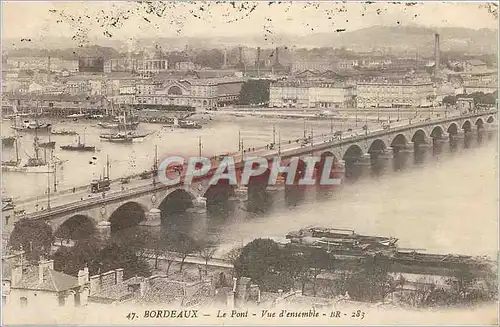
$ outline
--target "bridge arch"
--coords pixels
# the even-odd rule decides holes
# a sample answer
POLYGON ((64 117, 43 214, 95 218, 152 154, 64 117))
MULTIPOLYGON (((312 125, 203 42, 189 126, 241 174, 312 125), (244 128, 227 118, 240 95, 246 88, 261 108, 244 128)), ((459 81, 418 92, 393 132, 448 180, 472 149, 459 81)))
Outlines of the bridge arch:
POLYGON ((386 148, 387 147, 384 141, 380 139, 374 139, 369 147, 367 152, 371 154, 378 154, 384 151, 386 148))
POLYGON ((486 122, 489 123, 493 123, 495 120, 493 116, 490 116, 488 117, 486 122))
POLYGON ((221 179, 214 185, 209 185, 203 195, 206 199, 206 202, 208 206, 217 204, 225 202, 231 197, 235 196, 235 189, 233 184, 232 186, 228 179, 221 179))
POLYGON ((162 218, 166 216, 171 214, 175 214, 184 213, 185 211, 193 206, 193 201, 195 198, 191 193, 183 189, 175 189, 175 190, 166 195, 163 200, 159 203, 158 208, 162 213, 162 218))
POLYGON ((333 157, 334 166, 337 162, 338 163, 339 158, 331 151, 325 150, 327 151, 322 152, 320 158, 321 158, 321 162, 323 162, 327 159, 325 158, 333 157))
POLYGON ((433 127, 429 135, 432 138, 441 138, 444 134, 444 128, 440 125, 438 125, 433 127))
POLYGON ((413 135, 411 140, 415 145, 419 144, 426 143, 428 138, 426 132, 422 129, 418 129, 413 135))
POLYGON ((92 218, 86 215, 79 214, 73 216, 66 220, 55 230, 54 235, 57 238, 65 240, 79 240, 91 238, 95 234, 96 228, 96 221, 92 218))
POLYGON ((397 134, 394 138, 391 143, 391 147, 395 148, 399 148, 404 147, 408 144, 408 140, 406 136, 403 134, 397 134))
POLYGON ((447 129, 446 131, 451 135, 456 135, 458 133, 459 127, 458 129, 458 124, 455 122, 453 122, 449 124, 447 129))
POLYGON ((461 128, 466 132, 470 132, 472 129, 472 124, 470 120, 465 120, 465 122, 463 123, 461 128))
MULTIPOLYGON (((298 182, 305 174, 307 167, 306 163, 300 158, 299 158, 297 163, 297 167, 295 173, 294 180, 294 184, 298 182)), ((282 173, 282 176, 285 180, 286 181, 288 177, 288 175, 285 171, 285 173, 282 173)), ((291 163, 291 162, 292 161, 288 162, 287 166, 290 167, 291 163)))
POLYGON ((482 118, 480 117, 478 118, 477 118, 474 124, 478 130, 483 128, 485 123, 484 122, 482 118))
POLYGON ((343 155, 343 160, 348 161, 354 159, 358 159, 362 157, 364 155, 362 147, 361 147, 357 144, 351 144, 346 150, 343 155))
POLYGON ((142 221, 146 219, 146 215, 147 209, 142 205, 134 201, 130 201, 123 204, 119 207, 113 212, 108 220, 111 224, 111 231, 112 233, 120 231, 138 225, 142 221))

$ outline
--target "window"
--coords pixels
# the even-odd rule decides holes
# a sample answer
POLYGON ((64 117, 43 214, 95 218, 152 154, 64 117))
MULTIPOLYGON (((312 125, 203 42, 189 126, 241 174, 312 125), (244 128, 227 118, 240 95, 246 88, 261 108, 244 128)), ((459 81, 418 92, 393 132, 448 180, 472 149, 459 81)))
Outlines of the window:
POLYGON ((49 102, 49 107, 52 108, 54 107, 54 103, 53 102, 49 102))
POLYGON ((65 297, 62 295, 60 295, 58 299, 59 305, 60 306, 64 306, 65 304, 65 297))
POLYGON ((28 303, 28 301, 26 297, 21 297, 20 299, 20 303, 21 307, 26 307, 28 303))

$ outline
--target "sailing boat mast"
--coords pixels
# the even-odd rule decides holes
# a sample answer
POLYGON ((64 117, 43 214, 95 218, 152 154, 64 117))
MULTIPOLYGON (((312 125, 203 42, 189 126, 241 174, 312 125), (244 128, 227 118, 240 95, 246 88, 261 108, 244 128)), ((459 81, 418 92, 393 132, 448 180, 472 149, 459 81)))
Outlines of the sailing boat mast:
POLYGON ((38 138, 38 120, 35 120, 35 136, 33 144, 35 155, 36 160, 39 161, 39 155, 38 138))
POLYGON ((109 155, 107 155, 106 160, 106 167, 107 171, 106 176, 109 180, 110 172, 109 174, 110 168, 109 159, 109 155))
POLYGON ((18 142, 18 137, 17 128, 15 131, 15 146, 16 158, 16 162, 19 163, 20 161, 19 157, 18 142))

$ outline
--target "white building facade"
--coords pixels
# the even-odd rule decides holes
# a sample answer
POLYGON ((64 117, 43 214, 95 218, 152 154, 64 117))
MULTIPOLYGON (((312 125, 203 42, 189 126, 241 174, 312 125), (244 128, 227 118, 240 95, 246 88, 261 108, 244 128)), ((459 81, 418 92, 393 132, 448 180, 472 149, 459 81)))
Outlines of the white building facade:
POLYGON ((357 83, 357 108, 384 107, 421 107, 432 106, 435 98, 435 91, 432 83, 357 83))
POLYGON ((354 92, 353 87, 347 86, 332 82, 319 81, 315 82, 281 82, 271 85, 270 90, 270 99, 269 103, 270 107, 285 108, 343 108, 353 106, 354 92))

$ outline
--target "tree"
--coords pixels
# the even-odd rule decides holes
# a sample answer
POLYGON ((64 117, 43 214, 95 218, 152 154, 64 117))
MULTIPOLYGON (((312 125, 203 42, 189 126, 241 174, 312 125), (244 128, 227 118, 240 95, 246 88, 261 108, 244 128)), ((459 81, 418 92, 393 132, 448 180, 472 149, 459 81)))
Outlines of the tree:
POLYGON ((195 252, 199 249, 199 243, 195 241, 192 237, 184 233, 180 233, 172 243, 174 248, 178 255, 181 260, 181 265, 180 263, 179 271, 181 272, 183 268, 185 260, 189 255, 195 252))
POLYGON ((269 102, 269 95, 270 81, 266 80, 250 80, 245 82, 242 87, 240 91, 239 98, 239 103, 243 105, 255 105, 269 102))
POLYGON ((98 255, 101 249, 101 243, 96 238, 77 241, 73 247, 60 247, 53 256, 55 270, 63 272, 70 275, 77 275, 78 271, 87 265, 91 274, 97 274, 100 268, 98 259, 98 255))
POLYGON ((323 248, 311 248, 307 256, 305 262, 312 268, 310 268, 313 280, 313 287, 314 297, 317 293, 317 278, 323 271, 328 270, 332 270, 334 266, 333 267, 333 263, 334 257, 323 248))
POLYGON ((143 258, 138 256, 135 249, 123 244, 114 242, 110 243, 104 243, 94 238, 77 241, 74 247, 69 248, 65 247, 61 247, 53 256, 55 269, 59 270, 71 275, 76 275, 82 267, 87 266, 91 275, 99 274, 111 270, 120 268, 124 268, 124 278, 129 278, 133 276, 149 276, 150 272, 148 264, 143 258))
POLYGON ((127 246, 116 243, 112 243, 106 245, 99 253, 97 257, 98 267, 101 273, 111 270, 120 268, 124 268, 124 279, 134 276, 150 276, 150 269, 146 261, 138 256, 137 255, 134 250, 127 246))
POLYGON ((279 289, 281 285, 280 281, 276 279, 276 275, 280 274, 286 265, 283 262, 283 252, 277 243, 270 239, 256 239, 244 246, 240 255, 236 260, 234 264, 236 275, 250 278, 265 289, 274 290, 279 289))
POLYGON ((205 49, 197 51, 193 58, 193 63, 197 64, 203 67, 209 67, 215 69, 221 69, 223 62, 223 56, 224 56, 222 51, 218 49, 204 50, 205 49))
POLYGON ((228 260, 231 264, 235 265, 234 264, 242 252, 243 247, 237 247, 233 248, 223 256, 225 260, 228 260))
POLYGON ((375 256, 365 258, 360 261, 353 274, 349 278, 346 283, 346 287, 353 300, 373 302, 384 300, 385 296, 394 290, 395 286, 393 279, 389 274, 390 263, 388 259, 381 255, 373 255, 375 256))
POLYGON ((444 105, 455 105, 457 101, 457 97, 452 95, 448 95, 444 97, 442 101, 444 105))
POLYGON ((216 244, 213 242, 208 242, 202 243, 199 250, 198 251, 200 255, 205 261, 205 276, 209 275, 208 274, 208 261, 213 258, 213 257, 217 250, 216 244))
MULTIPOLYGON (((150 257, 147 255, 151 252, 154 257, 155 262, 153 267, 158 270, 159 257, 166 257, 168 252, 172 245, 169 239, 166 234, 162 233, 158 234, 147 233, 147 237, 144 241, 143 248, 142 250, 145 254, 145 256, 150 257)), ((170 262, 169 268, 171 264, 170 262)))
POLYGON ((43 220, 33 220, 24 218, 16 222, 14 229, 11 234, 10 239, 10 246, 14 249, 20 250, 21 248, 25 251, 27 259, 38 260, 41 255, 49 255, 54 239, 51 227, 43 220))

